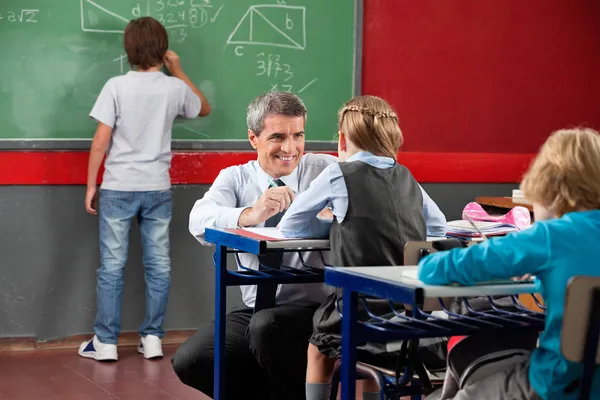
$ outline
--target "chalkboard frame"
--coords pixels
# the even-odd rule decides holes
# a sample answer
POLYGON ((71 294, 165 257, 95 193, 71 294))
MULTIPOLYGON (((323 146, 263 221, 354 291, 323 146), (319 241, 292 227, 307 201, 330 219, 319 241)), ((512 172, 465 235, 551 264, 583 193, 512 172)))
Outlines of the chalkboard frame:
MULTIPOLYGON (((0 139, 0 150, 86 150, 90 148, 92 139, 20 139, 0 139)), ((234 151, 247 150, 252 150, 247 140, 172 140, 172 150, 210 151, 221 150, 230 150, 234 151)), ((354 0, 355 14, 355 21, 354 82, 354 96, 362 94, 362 56, 363 32, 364 0, 354 0)), ((309 151, 324 151, 337 150, 337 143, 333 141, 315 141, 307 140, 305 148, 309 151)))

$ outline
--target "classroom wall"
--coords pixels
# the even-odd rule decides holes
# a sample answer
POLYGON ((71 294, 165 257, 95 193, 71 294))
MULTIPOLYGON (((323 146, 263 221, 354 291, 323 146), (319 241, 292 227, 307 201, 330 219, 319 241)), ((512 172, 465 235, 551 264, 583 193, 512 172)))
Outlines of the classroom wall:
MULTIPOLYGON (((447 0, 392 1, 388 0, 365 0, 363 67, 363 89, 368 93, 381 95, 397 108, 402 128, 407 134, 404 151, 445 154, 452 153, 493 153, 500 157, 504 154, 534 153, 552 130, 570 126, 585 125, 600 129, 600 114, 597 109, 600 92, 600 2, 596 0, 447 0)), ((490 172, 490 177, 511 173, 508 169, 490 172)), ((493 165, 495 159, 490 157, 487 165, 493 165)))
MULTIPOLYGON (((95 312, 95 272, 99 265, 97 218, 86 213, 83 206, 84 188, 77 186, 58 186, 52 187, 34 186, 0 187, 0 337, 35 336, 39 341, 92 332, 95 312)), ((211 259, 213 248, 201 246, 187 231, 188 215, 195 201, 208 190, 208 186, 182 186, 174 187, 174 209, 171 230, 172 258, 172 283, 165 325, 167 329, 194 329, 213 318, 214 302, 214 271, 211 259)), ((135 225, 130 244, 130 258, 126 269, 123 302, 122 327, 123 331, 135 331, 142 321, 144 313, 144 286, 139 233, 135 225)), ((428 184, 423 186, 449 218, 458 218, 464 204, 478 195, 505 195, 516 186, 509 184, 479 185, 428 184)), ((238 288, 230 288, 228 302, 231 307, 241 304, 238 288)))
MULTIPOLYGON (((500 2, 472 0, 428 0, 410 1, 364 0, 363 93, 381 95, 396 107, 406 139, 402 158, 449 219, 459 218, 464 205, 478 196, 510 195, 530 159, 550 131, 566 126, 583 124, 600 128, 597 100, 600 96, 600 23, 600 3, 595 0, 504 0, 500 2)), ((99 258, 96 218, 86 214, 83 207, 86 155, 75 152, 48 155, 0 152, 0 181, 10 185, 0 187, 0 337, 34 336, 41 340, 92 332, 95 307, 95 273, 99 258)), ((174 190, 174 211, 171 232, 173 266, 171 295, 165 325, 167 329, 195 328, 213 317, 214 276, 210 248, 201 247, 187 232, 187 216, 195 200, 201 197, 220 168, 245 156, 200 152, 174 158, 177 185, 174 190)), ((123 331, 134 331, 142 320, 144 287, 138 231, 134 228, 123 302, 123 331)), ((230 305, 239 304, 239 290, 230 290, 230 305)))

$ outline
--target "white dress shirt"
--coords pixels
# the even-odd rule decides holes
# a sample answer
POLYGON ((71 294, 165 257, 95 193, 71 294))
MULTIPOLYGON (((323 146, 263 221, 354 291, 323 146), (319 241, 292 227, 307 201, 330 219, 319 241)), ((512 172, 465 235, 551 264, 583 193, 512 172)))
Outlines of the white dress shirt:
MULTIPOLYGON (((240 214, 245 209, 253 206, 270 184, 269 177, 260 167, 258 161, 251 161, 245 164, 229 167, 221 171, 211 187, 201 200, 196 201, 189 218, 189 232, 203 244, 207 244, 204 240, 204 232, 206 228, 216 227, 221 228, 236 228, 240 214)), ((327 154, 305 154, 292 174, 279 178, 296 193, 300 193, 308 189, 311 183, 328 165, 337 162, 337 158, 327 154)), ((308 302, 321 303, 329 292, 322 284, 287 284, 278 286, 276 297, 278 304, 297 302, 308 302)), ((243 302, 249 307, 253 307, 256 296, 256 285, 241 287, 243 302)), ((240 253, 240 261, 245 267, 257 270, 259 265, 257 256, 245 253, 240 253)), ((306 252, 301 255, 307 265, 318 267, 324 267, 320 257, 316 252, 306 252)), ((293 253, 284 253, 284 264, 303 269, 297 253, 293 253)), ((329 252, 324 252, 324 258, 328 261, 329 252)), ((264 223, 256 226, 262 227, 264 223)))

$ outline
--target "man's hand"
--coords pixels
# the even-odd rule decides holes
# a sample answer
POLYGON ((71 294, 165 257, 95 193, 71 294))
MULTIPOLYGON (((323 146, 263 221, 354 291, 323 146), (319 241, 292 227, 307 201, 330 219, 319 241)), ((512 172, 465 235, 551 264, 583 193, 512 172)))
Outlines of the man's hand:
POLYGON ((87 188, 85 199, 85 206, 86 210, 88 213, 93 215, 97 215, 97 190, 96 186, 91 186, 87 188))
POLYGON ((275 187, 267 189, 261 196, 253 207, 245 209, 240 215, 238 222, 238 225, 244 227, 257 225, 265 221, 274 215, 287 209, 295 197, 293 192, 288 186, 283 186, 281 187, 275 187))
POLYGON ((170 50, 168 50, 165 55, 164 61, 167 68, 171 74, 175 76, 181 73, 182 72, 182 68, 180 62, 179 56, 174 52, 170 50))

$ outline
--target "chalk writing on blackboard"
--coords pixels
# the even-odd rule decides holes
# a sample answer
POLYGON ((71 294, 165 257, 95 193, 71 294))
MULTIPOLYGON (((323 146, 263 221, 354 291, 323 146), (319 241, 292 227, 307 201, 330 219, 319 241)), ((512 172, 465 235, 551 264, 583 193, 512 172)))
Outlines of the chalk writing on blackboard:
MULTIPOLYGON (((274 5, 256 5, 250 6, 230 35, 227 40, 227 44, 245 45, 261 45, 296 49, 301 50, 306 50, 306 8, 302 6, 293 6, 281 4, 274 5), (267 29, 271 34, 261 38, 259 31, 267 29)), ((240 52, 236 50, 236 54, 240 52)))
POLYGON ((108 33, 122 33, 131 19, 147 16, 152 16, 164 25, 172 41, 176 43, 182 43, 189 35, 189 29, 201 28, 207 24, 215 22, 224 6, 215 7, 210 0, 141 0, 133 5, 130 11, 123 12, 122 4, 119 12, 114 9, 115 4, 107 0, 80 0, 81 17, 81 29, 85 32, 108 33))
MULTIPOLYGON (((281 54, 260 52, 261 53, 256 54, 256 76, 259 77, 266 78, 271 81, 269 84, 269 90, 273 91, 278 90, 289 92, 293 92, 295 87, 291 81, 294 76, 294 73, 291 65, 283 60, 281 54)), ((307 89, 319 79, 314 78, 295 92, 301 93, 307 89)))
POLYGON ((39 13, 39 9, 24 9, 16 11, 9 11, 5 13, 0 13, 0 22, 15 23, 37 23, 37 13, 39 13))

